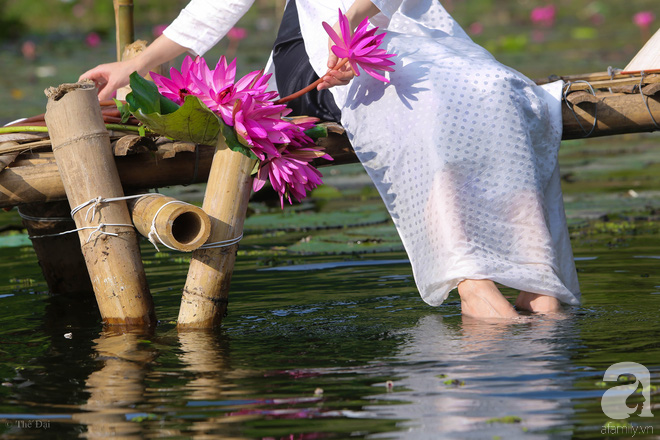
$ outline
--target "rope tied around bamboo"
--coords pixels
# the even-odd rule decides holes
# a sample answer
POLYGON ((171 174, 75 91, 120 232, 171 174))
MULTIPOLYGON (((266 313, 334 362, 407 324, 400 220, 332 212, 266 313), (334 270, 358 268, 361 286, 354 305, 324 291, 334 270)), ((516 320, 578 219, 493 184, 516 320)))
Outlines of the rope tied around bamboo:
POLYGON ((108 198, 100 196, 95 197, 80 204, 71 210, 71 217, 87 208, 83 220, 92 221, 99 212, 101 205, 121 201, 135 201, 128 204, 134 224, 102 223, 81 227, 55 234, 48 234, 29 237, 34 239, 64 235, 84 230, 92 230, 85 243, 89 243, 94 233, 111 236, 118 236, 118 234, 105 231, 104 227, 134 227, 152 243, 156 250, 160 251, 157 244, 161 244, 172 250, 188 252, 198 248, 205 249, 227 247, 237 244, 242 238, 242 234, 234 239, 217 242, 206 243, 210 234, 210 221, 202 209, 188 203, 159 194, 147 193, 143 194, 108 198), (166 208, 173 205, 180 205, 177 210, 168 212, 163 222, 158 220, 166 208), (150 204, 157 207, 155 214, 150 214, 148 210, 150 204))

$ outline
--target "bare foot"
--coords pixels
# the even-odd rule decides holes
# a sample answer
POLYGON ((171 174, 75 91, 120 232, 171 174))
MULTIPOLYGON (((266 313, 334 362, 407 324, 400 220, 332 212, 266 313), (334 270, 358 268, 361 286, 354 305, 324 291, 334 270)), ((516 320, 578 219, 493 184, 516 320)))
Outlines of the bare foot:
POLYGON ((547 314, 559 313, 563 310, 559 301, 555 297, 527 292, 521 291, 515 303, 516 308, 536 313, 547 314))
POLYGON ((517 313, 512 306, 491 280, 465 280, 458 284, 458 290, 461 300, 461 307, 463 315, 478 319, 499 318, 509 319, 518 317, 517 313))

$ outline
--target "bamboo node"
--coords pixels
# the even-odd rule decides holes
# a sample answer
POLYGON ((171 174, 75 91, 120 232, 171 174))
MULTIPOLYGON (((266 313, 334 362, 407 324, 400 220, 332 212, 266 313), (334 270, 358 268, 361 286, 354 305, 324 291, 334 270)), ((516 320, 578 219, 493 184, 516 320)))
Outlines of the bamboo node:
POLYGON ((65 141, 56 145, 52 142, 52 151, 54 152, 66 146, 82 141, 99 138, 105 138, 109 139, 109 134, 106 130, 101 132, 95 132, 80 136, 68 139, 65 141))

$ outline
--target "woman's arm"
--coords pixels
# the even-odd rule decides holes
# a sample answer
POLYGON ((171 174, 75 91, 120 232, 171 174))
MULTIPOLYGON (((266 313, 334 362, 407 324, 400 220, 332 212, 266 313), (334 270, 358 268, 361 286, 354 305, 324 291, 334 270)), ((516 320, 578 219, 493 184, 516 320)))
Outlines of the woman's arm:
POLYGON ((117 89, 128 84, 130 74, 136 70, 142 77, 161 64, 170 61, 186 51, 201 55, 218 42, 244 14, 255 0, 191 0, 160 37, 153 42, 147 49, 131 60, 100 65, 82 74, 80 79, 91 79, 96 83, 99 90, 99 100, 109 99, 117 89))
MULTIPOLYGON (((348 19, 351 30, 353 30, 366 18, 378 14, 381 10, 370 0, 356 0, 345 14, 348 19)), ((339 70, 332 70, 323 77, 323 82, 316 88, 319 90, 327 89, 334 86, 341 85, 347 85, 354 76, 354 72, 348 63, 339 70)), ((334 43, 330 38, 328 45, 329 55, 327 65, 329 69, 333 69, 338 62, 338 57, 332 52, 331 48, 334 43)), ((337 22, 333 27, 340 36, 339 25, 337 22)))
POLYGON ((125 61, 102 64, 82 74, 78 80, 89 79, 94 81, 98 89, 98 94, 99 100, 105 100, 110 98, 118 88, 125 86, 129 83, 129 75, 136 71, 144 77, 149 71, 154 70, 161 64, 168 62, 183 53, 188 49, 163 35, 161 35, 150 45, 142 52, 135 57, 125 61))

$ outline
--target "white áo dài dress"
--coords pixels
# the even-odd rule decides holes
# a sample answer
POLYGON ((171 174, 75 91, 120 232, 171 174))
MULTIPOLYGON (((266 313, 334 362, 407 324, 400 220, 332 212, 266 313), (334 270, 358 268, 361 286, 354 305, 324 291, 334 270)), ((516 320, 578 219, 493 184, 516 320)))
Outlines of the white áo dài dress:
MULTIPOLYGON (((487 51, 473 42, 437 0, 372 0, 382 12, 371 18, 371 23, 388 32, 383 44, 396 64, 389 75, 390 83, 383 83, 365 74, 355 77, 349 85, 330 89, 341 112, 341 121, 358 156, 382 196, 410 259, 416 283, 423 299, 432 306, 441 304, 462 279, 488 279, 508 287, 555 297, 566 304, 578 305, 580 293, 564 212, 557 158, 561 135, 561 82, 541 88, 519 73, 497 62, 487 51)), ((193 0, 165 32, 166 36, 200 55, 218 42, 250 6, 252 1, 229 1, 193 0)), ((321 22, 336 23, 339 8, 345 12, 353 2, 348 0, 296 1, 304 44, 311 64, 319 77, 327 71, 328 39, 321 22)))

